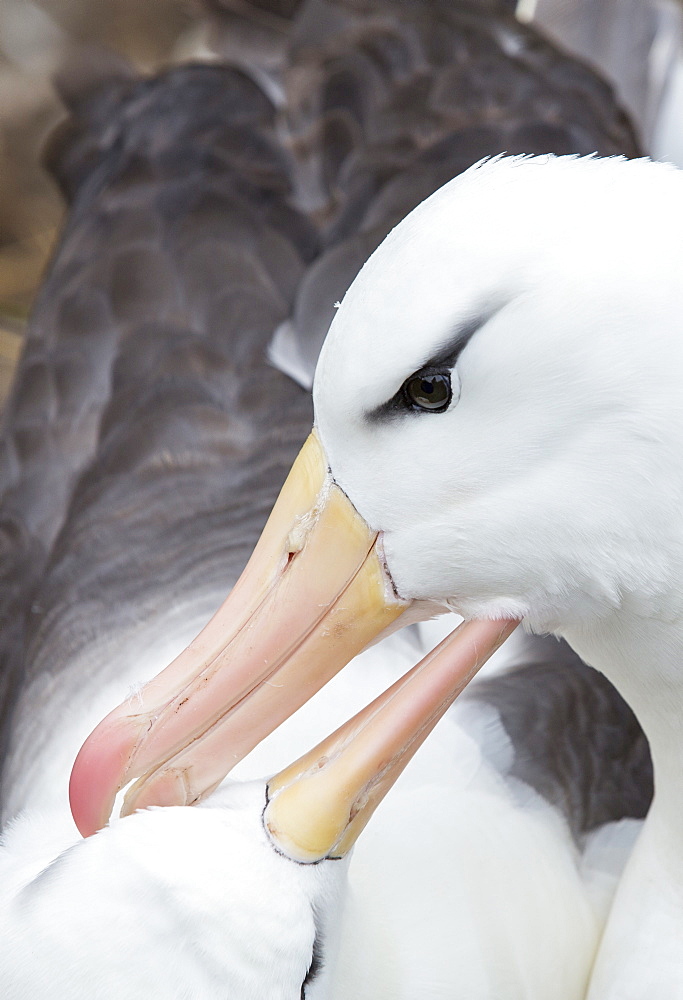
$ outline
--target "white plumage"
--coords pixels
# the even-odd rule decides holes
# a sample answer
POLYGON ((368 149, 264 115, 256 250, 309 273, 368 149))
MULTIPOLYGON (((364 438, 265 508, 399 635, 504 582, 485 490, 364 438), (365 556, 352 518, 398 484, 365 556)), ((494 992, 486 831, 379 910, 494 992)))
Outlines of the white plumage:
MULTIPOLYGON (((17 1000, 49 995, 61 998, 137 998, 141 996, 197 998, 239 997, 245 1000, 286 1000, 298 996, 311 963, 316 936, 331 935, 326 917, 336 915, 336 902, 346 862, 300 867, 274 852, 260 821, 264 798, 264 783, 233 784, 215 797, 211 807, 143 811, 87 840, 74 841, 73 834, 53 834, 53 844, 45 843, 45 816, 18 822, 7 836, 0 864, 3 884, 1 972, 3 995, 17 1000), (55 843, 71 845, 54 859, 55 843)), ((319 982, 306 995, 316 997, 319 982)))
POLYGON ((618 893, 594 972, 591 999, 683 996, 679 946, 683 929, 683 881, 680 874, 680 745, 683 545, 683 395, 683 310, 681 306, 683 175, 672 167, 640 161, 540 157, 489 161, 448 184, 398 226, 364 268, 339 309, 323 350, 314 387, 317 426, 334 476, 372 527, 382 531, 388 569, 401 597, 446 601, 456 610, 473 617, 520 616, 533 630, 561 634, 587 662, 602 669, 630 702, 651 742, 658 793, 618 893), (477 328, 452 369, 453 401, 443 413, 380 412, 381 405, 473 320, 477 328))

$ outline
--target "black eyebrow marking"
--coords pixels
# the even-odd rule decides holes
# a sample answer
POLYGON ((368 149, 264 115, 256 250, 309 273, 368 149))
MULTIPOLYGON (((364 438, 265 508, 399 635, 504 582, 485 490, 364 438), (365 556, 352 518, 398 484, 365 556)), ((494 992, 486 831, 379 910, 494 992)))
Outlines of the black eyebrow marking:
POLYGON ((406 404, 403 387, 406 381, 420 374, 429 375, 454 367, 463 351, 476 332, 498 313, 505 303, 500 303, 460 325, 457 330, 437 353, 426 361, 413 372, 409 373, 395 393, 390 399, 366 413, 366 419, 371 422, 380 422, 413 412, 406 404))

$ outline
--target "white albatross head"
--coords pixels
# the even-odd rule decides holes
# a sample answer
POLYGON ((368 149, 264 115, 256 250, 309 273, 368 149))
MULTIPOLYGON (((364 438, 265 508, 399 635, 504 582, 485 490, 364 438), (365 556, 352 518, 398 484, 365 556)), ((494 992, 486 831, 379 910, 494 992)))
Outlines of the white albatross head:
POLYGON ((683 243, 683 174, 667 165, 639 161, 544 157, 496 159, 473 167, 426 200, 395 229, 365 265, 336 314, 320 358, 314 385, 316 428, 334 478, 372 528, 382 532, 386 565, 402 598, 444 600, 465 617, 520 617, 538 631, 556 631, 599 618, 632 601, 643 611, 670 606, 674 567, 683 565, 683 243), (425 378, 440 400, 450 382, 452 397, 444 408, 420 409, 411 398, 425 378))

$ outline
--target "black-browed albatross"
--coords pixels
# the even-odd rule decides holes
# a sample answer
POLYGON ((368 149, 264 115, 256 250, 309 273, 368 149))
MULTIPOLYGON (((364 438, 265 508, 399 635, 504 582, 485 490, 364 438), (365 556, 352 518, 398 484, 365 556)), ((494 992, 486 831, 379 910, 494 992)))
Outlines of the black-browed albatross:
MULTIPOLYGON (((560 635, 619 685, 644 726, 652 747, 657 795, 617 892, 592 976, 589 998, 683 996, 680 948, 683 908, 679 842, 681 593, 683 480, 679 458, 683 433, 680 225, 683 221, 683 173, 667 165, 616 158, 497 158, 475 166, 433 195, 397 227, 367 263, 343 300, 323 348, 315 377, 315 428, 295 464, 249 567, 222 611, 224 618, 235 596, 237 630, 227 647, 225 675, 217 680, 195 655, 196 678, 190 679, 191 651, 168 669, 142 693, 140 706, 124 705, 105 720, 85 745, 74 771, 78 806, 83 776, 106 775, 114 746, 120 762, 144 760, 144 773, 128 796, 127 810, 183 791, 198 799, 217 777, 216 757, 242 753, 247 719, 260 731, 299 695, 289 688, 274 711, 263 692, 261 650, 286 638, 288 652, 264 678, 267 685, 300 674, 304 687, 326 650, 337 662, 392 624, 452 608, 468 619, 452 638, 489 620, 560 635), (290 633, 277 612, 306 602, 299 619, 310 632, 290 633), (197 711, 183 747, 175 722, 180 698, 185 712, 197 711), (206 725, 212 689, 223 699, 206 725), (249 669, 257 680, 246 698, 242 678, 249 669), (344 558, 326 565, 324 553, 334 546, 344 558)), ((469 679, 473 664, 453 656, 453 684, 469 679)))
MULTIPOLYGON (((299 283, 310 261, 319 261, 317 276, 335 273, 334 246, 358 263, 370 240, 378 241, 407 207, 483 151, 497 152, 528 115, 543 143, 552 141, 543 116, 558 117, 552 101, 520 102, 500 119, 501 91, 493 103, 475 90, 459 140, 447 99, 447 53, 438 47, 424 60, 429 18, 387 29, 386 4, 381 21, 345 29, 314 64, 326 127, 303 144, 336 200, 316 209, 315 225, 293 206, 290 177, 295 163, 278 145, 272 106, 245 76, 209 66, 181 69, 155 80, 113 79, 98 92, 69 95, 76 116, 52 158, 75 207, 37 311, 6 425, 7 481, 4 512, 9 538, 14 667, 6 676, 20 688, 5 766, 4 815, 16 817, 7 864, 44 861, 64 846, 66 772, 79 742, 100 714, 158 667, 193 633, 238 569, 310 418, 308 398, 263 362, 265 343, 298 298, 298 321, 311 316, 311 283, 299 283), (410 147, 408 122, 397 120, 391 90, 409 75, 415 122, 435 91, 441 95, 428 132, 410 147), (339 85, 340 49, 345 44, 347 78, 376 69, 373 104, 355 128, 352 90, 339 85), (341 119, 356 144, 327 145, 341 119), (378 55, 396 50, 403 43, 403 60, 383 62, 378 55), (471 125, 490 113, 484 136, 471 125)), ((481 749, 468 733, 488 715, 460 710, 425 749, 358 849, 339 968, 350 970, 333 985, 344 996, 435 995, 457 983, 471 995, 544 995, 562 967, 568 996, 580 996, 599 923, 584 886, 566 819, 522 784, 502 785, 498 772, 512 768, 524 778, 524 739, 510 747, 495 721, 481 749), (496 856, 498 878, 481 882, 472 858, 477 844, 489 875, 496 856), (464 847, 462 868, 440 864, 456 837, 464 847), (436 884, 453 923, 434 926, 436 884), (500 851, 501 830, 520 850, 516 865, 500 851), (414 838, 388 836, 407 821, 414 838), (522 915, 509 905, 524 894, 528 904, 522 915), (405 945, 407 932, 423 934, 413 950, 405 945), (424 916, 420 929, 408 917, 419 908, 424 916)), ((612 110, 602 84, 502 16, 492 29, 477 9, 446 6, 435 24, 440 36, 464 30, 498 60, 498 73, 565 68, 573 81, 565 131, 558 124, 554 139, 585 152, 602 142, 604 153, 629 145, 628 132, 612 110), (605 102, 596 121, 595 95, 605 102)), ((352 711, 417 656, 408 639, 396 639, 391 654, 370 653, 310 713, 276 736, 286 748, 251 765, 261 774, 275 769, 352 711)), ((605 808, 609 764, 567 782, 564 759, 535 783, 553 800, 576 799, 565 812, 580 839, 601 820, 626 814, 618 793, 605 808)), ((70 904, 87 898, 97 873, 107 886, 107 866, 82 877, 75 859, 103 852, 147 823, 170 845, 175 811, 122 822, 51 869, 76 878, 62 887, 70 904)), ((578 686, 588 711, 598 689, 606 702, 595 714, 599 733, 616 717, 621 751, 628 750, 628 716, 587 671, 578 686)), ((110 938, 98 990, 121 996, 135 974, 110 938)), ((91 997, 93 953, 74 938, 53 962, 76 963, 91 997)), ((167 955, 174 938, 158 937, 143 896, 139 909, 118 910, 167 955)), ((546 686, 525 701, 541 719, 565 700, 546 686)), ((510 674, 511 706, 527 685, 510 674)), ((560 105, 564 96, 551 74, 545 86, 560 105)), ((33 903, 50 883, 50 869, 34 886, 33 903)), ((571 729, 557 742, 573 756, 571 729)), ((304 346, 316 331, 299 321, 304 346)), ((220 946, 220 961, 236 960, 220 946)))

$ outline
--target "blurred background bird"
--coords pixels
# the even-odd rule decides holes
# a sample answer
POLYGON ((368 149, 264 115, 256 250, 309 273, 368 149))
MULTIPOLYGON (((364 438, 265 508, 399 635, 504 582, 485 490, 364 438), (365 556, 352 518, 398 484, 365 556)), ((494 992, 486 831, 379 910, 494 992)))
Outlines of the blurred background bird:
MULTIPOLYGON (((248 49, 227 43, 238 16, 229 12, 244 10, 244 5, 224 3, 223 27, 219 30, 200 0, 116 0, 110 4, 94 0, 5 0, 0 16, 0 370, 0 399, 7 394, 28 312, 63 214, 63 201, 41 164, 41 152, 47 135, 65 111, 51 80, 85 46, 103 47, 119 54, 143 74, 192 58, 219 58, 222 50, 231 58, 248 59, 248 49)), ((632 117, 648 154, 683 163, 683 142, 676 112, 683 95, 683 58, 681 54, 681 3, 676 0, 519 0, 515 9, 520 20, 534 24, 560 46, 595 66, 615 87, 620 101, 632 117)), ((259 4, 261 38, 270 30, 284 32, 284 18, 298 7, 292 4, 259 4)))

